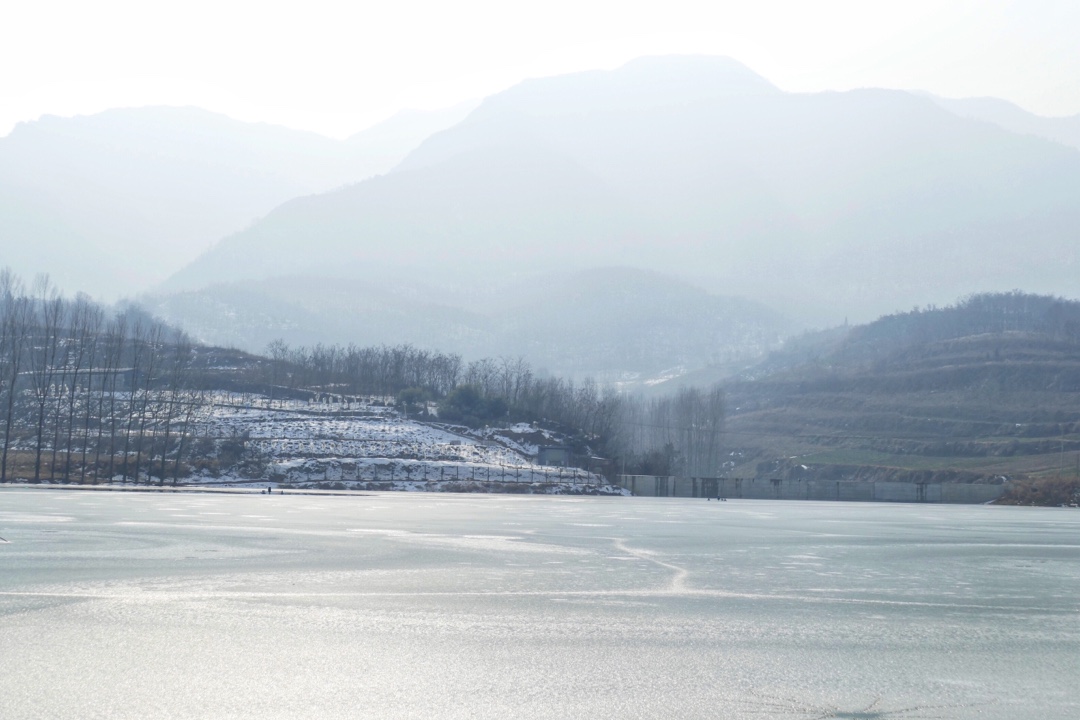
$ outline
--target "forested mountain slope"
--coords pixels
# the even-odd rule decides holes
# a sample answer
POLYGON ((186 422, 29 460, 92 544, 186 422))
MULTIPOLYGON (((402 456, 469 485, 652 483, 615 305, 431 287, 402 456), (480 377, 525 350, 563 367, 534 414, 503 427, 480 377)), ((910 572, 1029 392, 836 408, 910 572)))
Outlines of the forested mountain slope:
POLYGON ((1020 476, 1074 472, 1080 445, 1080 306, 1078 302, 1018 293, 975 295, 955 305, 887 316, 867 325, 800 338, 737 381, 729 384, 729 441, 741 464, 734 472, 782 477, 862 477, 895 478, 1020 476))

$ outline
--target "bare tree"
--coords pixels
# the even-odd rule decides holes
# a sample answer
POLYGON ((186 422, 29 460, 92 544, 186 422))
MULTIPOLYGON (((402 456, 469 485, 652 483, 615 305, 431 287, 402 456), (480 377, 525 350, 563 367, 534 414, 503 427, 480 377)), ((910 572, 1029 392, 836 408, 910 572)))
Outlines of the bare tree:
MULTIPOLYGON (((148 410, 153 395, 152 390, 157 380, 157 374, 162 348, 162 337, 163 329, 158 323, 145 328, 145 341, 143 381, 138 413, 138 429, 136 445, 135 473, 134 478, 138 482, 141 460, 144 453, 144 445, 146 438, 148 421, 150 417, 148 410)), ((151 461, 148 465, 147 476, 148 483, 152 466, 152 452, 151 461)))
MULTIPOLYGON (((64 401, 71 391, 70 401, 74 403, 73 388, 68 388, 68 378, 71 374, 71 360, 78 344, 77 327, 80 322, 79 313, 79 302, 71 305, 65 302, 64 316, 66 327, 58 327, 56 331, 58 348, 55 359, 59 374, 54 385, 55 407, 51 423, 53 427, 50 464, 50 477, 55 480, 57 472, 57 463, 63 431, 64 401)), ((76 377, 72 376, 73 385, 76 377)))
MULTIPOLYGON (((183 407, 184 395, 190 382, 191 370, 191 347, 186 337, 177 332, 172 343, 172 361, 166 386, 167 396, 164 415, 164 423, 159 477, 164 481, 167 475, 166 464, 171 433, 174 422, 187 410, 183 407)), ((187 424, 185 423, 181 432, 181 437, 176 453, 179 455, 183 442, 182 434, 186 432, 187 424)))
MULTIPOLYGON (((104 322, 104 314, 100 307, 88 303, 85 311, 82 336, 85 356, 87 360, 86 386, 85 395, 80 468, 80 483, 85 483, 88 447, 90 442, 90 429, 93 404, 93 386, 96 367, 95 363, 98 358, 101 341, 101 329, 104 322)), ((103 404, 99 398, 98 406, 99 412, 97 419, 99 430, 99 441, 102 422, 100 414, 103 404)), ((105 382, 103 373, 99 373, 101 385, 99 397, 103 399, 105 382)), ((68 446, 70 449, 72 442, 69 434, 68 446)), ((69 427, 74 425, 72 414, 72 422, 69 423, 69 427)), ((71 413, 75 413, 73 404, 71 413)))
MULTIPOLYGON (((115 461, 117 446, 118 415, 117 410, 117 388, 122 371, 128 328, 126 316, 121 315, 113 321, 106 336, 108 397, 109 438, 108 449, 108 476, 111 480, 115 475, 115 461)), ((102 446, 103 422, 99 426, 98 449, 95 458, 95 466, 100 467, 100 454, 102 446)), ((102 402, 105 398, 105 378, 103 378, 102 402)), ((99 418, 104 416, 99 413, 99 418)))
POLYGON ((30 372, 37 411, 36 416, 34 482, 40 482, 42 456, 44 452, 46 409, 53 388, 58 354, 60 350, 59 330, 64 318, 65 303, 59 293, 52 285, 47 275, 41 275, 35 281, 35 296, 36 304, 30 341, 30 372))
POLYGON ((145 338, 146 328, 141 316, 136 316, 132 323, 130 339, 130 370, 128 374, 128 398, 124 431, 124 442, 122 454, 122 477, 126 480, 129 476, 129 459, 133 425, 135 425, 139 405, 138 401, 139 375, 142 370, 142 364, 145 347, 145 338))
POLYGON ((0 271, 0 348, 0 361, 3 371, 4 415, 4 428, 2 458, 0 458, 0 481, 7 481, 9 454, 15 422, 15 410, 18 392, 18 382, 24 358, 31 313, 31 303, 24 291, 22 281, 7 269, 0 271))

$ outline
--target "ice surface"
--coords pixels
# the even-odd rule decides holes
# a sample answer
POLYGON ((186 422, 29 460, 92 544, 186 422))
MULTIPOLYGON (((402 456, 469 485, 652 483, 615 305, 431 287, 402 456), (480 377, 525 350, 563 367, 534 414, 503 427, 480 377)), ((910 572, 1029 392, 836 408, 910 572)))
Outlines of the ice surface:
POLYGON ((1074 720, 1080 716, 1080 513, 1051 509, 750 501, 393 494, 338 497, 124 493, 0 489, 0 626, 0 717, 519 718, 901 718, 1074 720))

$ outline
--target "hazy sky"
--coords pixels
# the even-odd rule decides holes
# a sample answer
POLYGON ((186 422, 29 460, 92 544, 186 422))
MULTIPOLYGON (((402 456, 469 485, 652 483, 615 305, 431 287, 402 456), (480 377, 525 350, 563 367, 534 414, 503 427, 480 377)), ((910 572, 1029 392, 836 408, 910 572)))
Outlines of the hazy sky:
POLYGON ((421 0, 265 2, 250 0, 193 0, 165 3, 148 0, 13 0, 0 8, 0 137, 18 122, 49 114, 86 114, 112 107, 154 104, 195 105, 246 120, 261 120, 343 137, 406 107, 434 109, 498 91, 524 78, 594 68, 611 68, 639 55, 666 53, 724 54, 738 59, 787 91, 873 86, 926 89, 947 96, 995 95, 1047 116, 1080 113, 1080 3, 1076 0, 754 0, 724 1, 546 0, 537 3, 500 0, 421 0))

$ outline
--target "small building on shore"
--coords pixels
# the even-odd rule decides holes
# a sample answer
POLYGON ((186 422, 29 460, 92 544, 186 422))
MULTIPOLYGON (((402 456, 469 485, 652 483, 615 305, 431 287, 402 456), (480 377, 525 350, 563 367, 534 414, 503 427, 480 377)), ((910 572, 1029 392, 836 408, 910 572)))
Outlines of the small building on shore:
POLYGON ((539 446, 537 452, 537 457, 536 462, 540 465, 562 467, 569 467, 571 464, 571 450, 568 446, 554 445, 549 446, 539 446))

